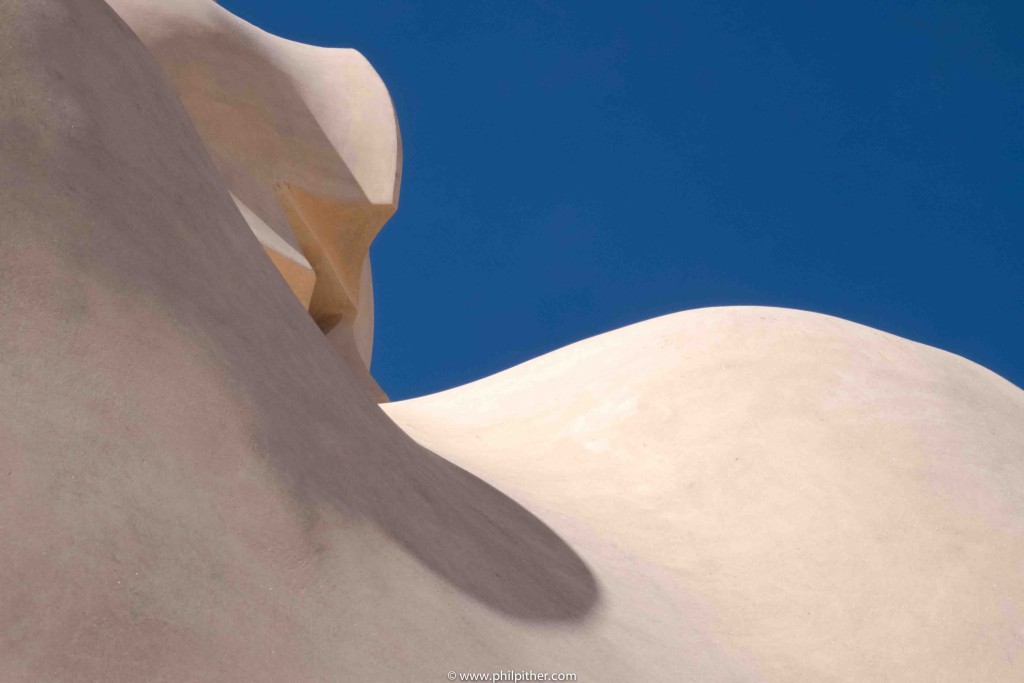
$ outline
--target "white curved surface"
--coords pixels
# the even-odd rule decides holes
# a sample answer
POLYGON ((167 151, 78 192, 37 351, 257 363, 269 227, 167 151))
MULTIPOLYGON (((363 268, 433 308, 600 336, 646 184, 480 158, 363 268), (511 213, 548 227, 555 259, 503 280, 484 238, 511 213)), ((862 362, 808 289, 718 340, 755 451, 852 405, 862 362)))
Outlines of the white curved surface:
MULTIPOLYGON (((796 311, 764 308, 721 308, 678 313, 588 339, 483 380, 446 392, 383 407, 415 439, 528 505, 579 550, 589 534, 609 542, 641 566, 652 564, 674 576, 675 590, 704 604, 713 641, 751 663, 758 679, 783 680, 1015 680, 1024 666, 1024 392, 980 366, 948 353, 835 318, 796 311)), ((600 582, 603 567, 584 551, 600 582)))

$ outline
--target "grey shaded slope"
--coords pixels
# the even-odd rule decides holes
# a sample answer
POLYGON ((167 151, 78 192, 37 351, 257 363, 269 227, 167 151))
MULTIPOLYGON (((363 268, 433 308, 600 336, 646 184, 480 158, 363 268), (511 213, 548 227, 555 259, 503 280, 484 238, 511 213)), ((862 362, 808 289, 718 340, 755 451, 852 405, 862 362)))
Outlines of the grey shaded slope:
MULTIPOLYGON (((411 442, 372 404, 271 266, 226 192, 186 114, 149 54, 120 19, 100 0, 4 0, 0 5, 0 315, 0 586, 0 680, 335 680, 344 673, 366 676, 427 668, 446 648, 426 648, 432 633, 447 624, 455 641, 476 630, 465 611, 502 622, 573 622, 590 612, 597 599, 597 585, 581 560, 542 523, 502 494, 411 442), (380 652, 413 643, 410 653, 381 659, 380 652)), ((485 651, 476 637, 462 649, 485 651)))

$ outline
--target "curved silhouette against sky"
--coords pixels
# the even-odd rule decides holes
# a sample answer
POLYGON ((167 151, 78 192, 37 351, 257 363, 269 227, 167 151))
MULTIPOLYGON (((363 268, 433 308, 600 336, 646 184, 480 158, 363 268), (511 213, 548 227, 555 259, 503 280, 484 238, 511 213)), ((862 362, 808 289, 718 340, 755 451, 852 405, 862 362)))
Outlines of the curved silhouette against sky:
POLYGON ((394 400, 463 384, 590 335, 665 313, 704 306, 753 304, 793 307, 841 316, 965 356, 1024 386, 1024 126, 1024 45, 1018 38, 1024 7, 1014 2, 819 3, 573 2, 555 0, 430 3, 414 0, 364 2, 223 0, 221 5, 269 31, 304 42, 357 48, 374 64, 392 93, 402 129, 405 163, 400 208, 372 248, 377 311, 373 373, 394 400))

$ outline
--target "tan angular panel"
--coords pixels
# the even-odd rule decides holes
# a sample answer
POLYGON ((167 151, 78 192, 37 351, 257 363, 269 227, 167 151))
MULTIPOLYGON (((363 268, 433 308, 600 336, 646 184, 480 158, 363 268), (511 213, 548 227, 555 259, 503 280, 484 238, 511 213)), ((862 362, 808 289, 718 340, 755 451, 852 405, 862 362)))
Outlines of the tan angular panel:
POLYGON ((393 206, 368 206, 355 203, 344 203, 316 196, 288 183, 282 183, 279 188, 282 204, 302 250, 320 275, 320 284, 314 294, 310 307, 310 313, 325 332, 331 331, 342 319, 352 320, 356 317, 363 283, 363 269, 368 257, 369 247, 380 228, 393 212, 393 206))

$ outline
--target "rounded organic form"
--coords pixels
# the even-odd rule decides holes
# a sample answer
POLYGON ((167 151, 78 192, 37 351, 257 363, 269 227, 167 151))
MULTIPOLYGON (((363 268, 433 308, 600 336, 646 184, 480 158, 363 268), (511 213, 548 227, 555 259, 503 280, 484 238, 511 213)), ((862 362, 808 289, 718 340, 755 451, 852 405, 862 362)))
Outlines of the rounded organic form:
POLYGON ((366 248, 396 205, 402 150, 387 91, 358 53, 301 46, 268 35, 202 0, 3 0, 0 4, 0 637, 0 681, 243 681, 438 680, 468 672, 523 670, 574 673, 580 681, 779 680, 1016 680, 1024 666, 1024 392, 965 359, 834 318, 773 308, 709 309, 660 318, 584 341, 468 386, 381 409, 368 369, 373 310, 366 248))
POLYGON ((652 590, 661 581, 680 607, 670 621, 673 633, 701 633, 751 668, 750 678, 776 680, 1012 680, 1024 665, 1019 635, 1024 622, 1024 401, 1024 392, 994 374, 958 356, 828 316, 771 308, 719 308, 666 316, 589 339, 462 388, 384 407, 390 416, 422 444, 519 499, 549 522, 592 566, 607 594, 621 590, 606 578, 606 567, 628 562, 631 570, 623 596, 652 590))

